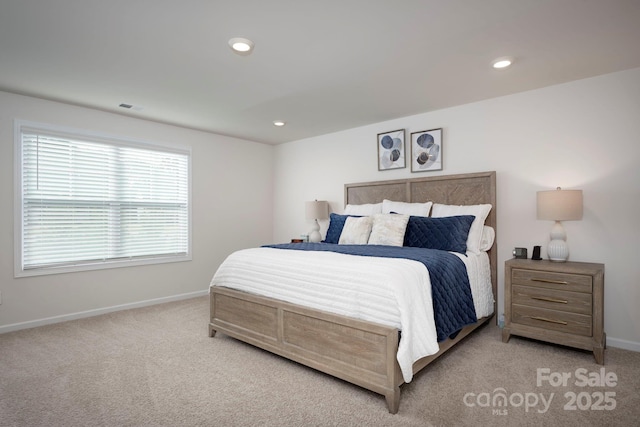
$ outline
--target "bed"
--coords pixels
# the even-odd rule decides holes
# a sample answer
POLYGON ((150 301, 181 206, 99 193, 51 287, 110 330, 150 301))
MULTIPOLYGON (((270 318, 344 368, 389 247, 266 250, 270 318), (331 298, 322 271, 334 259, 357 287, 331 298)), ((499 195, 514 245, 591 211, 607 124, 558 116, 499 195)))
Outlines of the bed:
MULTIPOLYGON (((399 408, 401 385, 446 351, 461 341, 470 333, 490 320, 494 316, 497 287, 497 246, 494 241, 487 253, 492 307, 490 313, 465 326, 453 337, 439 342, 435 353, 418 359, 409 366, 410 374, 398 362, 402 333, 399 327, 363 319, 263 295, 223 286, 210 286, 210 313, 209 334, 212 338, 219 332, 385 396, 389 412, 396 414, 399 408)), ((497 234, 496 219, 496 193, 495 172, 476 173, 348 184, 344 186, 345 205, 359 205, 379 203, 386 200, 410 203, 431 202, 448 205, 475 205, 488 204, 492 206, 484 223, 497 234)))

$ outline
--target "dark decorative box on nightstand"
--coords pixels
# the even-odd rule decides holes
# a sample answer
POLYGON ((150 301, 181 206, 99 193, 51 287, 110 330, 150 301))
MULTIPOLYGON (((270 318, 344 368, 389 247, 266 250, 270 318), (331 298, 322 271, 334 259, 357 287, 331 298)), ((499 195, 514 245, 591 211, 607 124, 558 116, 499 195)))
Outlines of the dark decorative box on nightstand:
POLYGON ((595 263, 537 261, 525 259, 510 259, 505 264, 505 324, 502 338, 504 342, 508 342, 511 335, 521 336, 592 351, 598 364, 604 364, 604 350, 606 343, 606 336, 603 329, 604 285, 604 265, 595 263))

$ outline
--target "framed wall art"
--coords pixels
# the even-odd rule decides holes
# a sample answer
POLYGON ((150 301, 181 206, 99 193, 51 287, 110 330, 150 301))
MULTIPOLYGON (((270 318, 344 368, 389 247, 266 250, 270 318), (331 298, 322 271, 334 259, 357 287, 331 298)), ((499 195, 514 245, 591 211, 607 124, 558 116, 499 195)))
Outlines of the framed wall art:
POLYGON ((411 172, 436 171, 443 169, 442 156, 442 128, 411 133, 411 172))
POLYGON ((401 129, 388 132, 377 134, 378 160, 378 170, 382 171, 385 170, 397 169, 406 167, 405 144, 405 129, 401 129))

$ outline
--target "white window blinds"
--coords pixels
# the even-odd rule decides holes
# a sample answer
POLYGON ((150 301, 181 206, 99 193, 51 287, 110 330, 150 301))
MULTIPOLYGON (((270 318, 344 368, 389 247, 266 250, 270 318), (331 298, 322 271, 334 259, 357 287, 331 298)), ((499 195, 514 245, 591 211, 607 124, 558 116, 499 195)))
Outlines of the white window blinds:
POLYGON ((97 141, 90 137, 77 137, 25 127, 20 127, 21 157, 21 246, 22 270, 56 268, 67 266, 108 263, 145 259, 189 256, 189 153, 168 150, 161 147, 147 147, 121 141, 97 141))

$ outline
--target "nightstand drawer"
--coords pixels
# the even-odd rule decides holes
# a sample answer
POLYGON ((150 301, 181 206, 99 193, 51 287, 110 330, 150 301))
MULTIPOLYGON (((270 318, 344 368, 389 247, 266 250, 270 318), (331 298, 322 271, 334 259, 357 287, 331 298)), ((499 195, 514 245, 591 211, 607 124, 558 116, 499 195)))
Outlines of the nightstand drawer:
POLYGON ((537 307, 561 311, 588 315, 592 315, 592 294, 588 293, 563 291, 536 287, 517 285, 512 285, 512 300, 513 304, 524 305, 533 307, 537 307))
POLYGON ((587 315, 578 314, 527 306, 512 304, 511 322, 520 324, 532 326, 544 329, 557 331, 586 336, 592 336, 592 317, 587 315))
POLYGON ((544 288, 562 290, 577 292, 592 293, 592 277, 588 275, 573 274, 545 271, 541 271, 522 269, 513 269, 512 274, 512 283, 516 284, 544 288))

